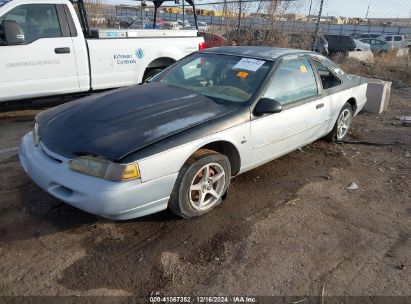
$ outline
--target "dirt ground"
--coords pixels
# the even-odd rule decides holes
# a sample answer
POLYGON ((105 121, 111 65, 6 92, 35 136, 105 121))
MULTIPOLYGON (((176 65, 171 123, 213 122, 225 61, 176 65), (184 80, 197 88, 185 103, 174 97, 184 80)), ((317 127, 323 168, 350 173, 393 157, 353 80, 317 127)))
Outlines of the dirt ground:
POLYGON ((352 144, 329 144, 321 140, 233 179, 228 198, 213 212, 200 218, 185 220, 178 219, 168 211, 124 222, 113 222, 82 212, 55 199, 37 187, 24 173, 19 163, 16 148, 22 135, 31 129, 33 123, 28 113, 0 119, 0 295, 125 295, 148 296, 154 292, 167 295, 322 295, 396 295, 411 296, 411 202, 410 193, 411 127, 405 127, 396 117, 411 114, 411 89, 394 90, 388 111, 382 115, 361 114, 354 120, 350 140, 378 143, 382 145, 352 144), (358 190, 345 190, 352 181, 358 185, 358 190))

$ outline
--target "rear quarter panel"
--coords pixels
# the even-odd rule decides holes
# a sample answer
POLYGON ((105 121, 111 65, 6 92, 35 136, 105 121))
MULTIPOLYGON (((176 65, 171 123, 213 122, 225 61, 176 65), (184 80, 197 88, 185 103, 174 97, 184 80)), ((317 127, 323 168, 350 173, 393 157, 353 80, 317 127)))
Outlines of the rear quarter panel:
POLYGON ((328 128, 325 134, 329 133, 335 125, 337 118, 341 110, 345 103, 351 99, 355 99, 356 107, 354 114, 353 112, 354 116, 358 114, 363 108, 367 100, 366 96, 367 88, 367 84, 366 79, 361 77, 357 76, 348 75, 349 80, 353 80, 352 87, 347 87, 328 95, 324 97, 324 101, 326 105, 325 110, 325 118, 328 122, 327 123, 328 128))
POLYGON ((198 50, 198 45, 203 41, 202 37, 177 37, 162 38, 145 38, 113 39, 91 39, 87 40, 89 50, 91 69, 92 89, 104 89, 132 85, 141 83, 146 69, 151 62, 158 58, 169 58, 176 61, 193 52, 198 50))

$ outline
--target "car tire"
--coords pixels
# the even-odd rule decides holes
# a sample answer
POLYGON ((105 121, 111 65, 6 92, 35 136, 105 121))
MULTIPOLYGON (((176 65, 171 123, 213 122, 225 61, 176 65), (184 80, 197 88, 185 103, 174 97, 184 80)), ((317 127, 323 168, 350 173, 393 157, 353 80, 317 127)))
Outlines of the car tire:
POLYGON ((228 158, 224 155, 208 149, 201 149, 191 156, 182 167, 179 173, 170 198, 168 208, 175 214, 181 217, 186 218, 197 217, 209 212, 221 203, 223 198, 226 194, 231 178, 231 167, 228 158), (209 177, 206 176, 208 171, 209 177))
POLYGON ((351 105, 347 102, 348 103, 345 103, 338 116, 335 124, 331 132, 325 136, 325 139, 330 142, 336 142, 344 140, 348 133, 350 128, 353 116, 353 110, 351 105))

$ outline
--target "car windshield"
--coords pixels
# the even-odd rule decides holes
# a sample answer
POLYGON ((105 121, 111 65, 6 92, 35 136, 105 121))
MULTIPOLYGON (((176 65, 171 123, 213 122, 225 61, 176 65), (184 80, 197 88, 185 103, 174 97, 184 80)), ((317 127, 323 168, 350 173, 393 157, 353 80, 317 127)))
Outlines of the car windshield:
POLYGON ((259 87, 265 78, 268 72, 272 66, 273 62, 257 59, 228 55, 197 53, 183 60, 172 68, 161 73, 152 80, 162 83, 165 83, 191 90, 206 96, 217 102, 230 102, 243 103, 249 100, 259 87))

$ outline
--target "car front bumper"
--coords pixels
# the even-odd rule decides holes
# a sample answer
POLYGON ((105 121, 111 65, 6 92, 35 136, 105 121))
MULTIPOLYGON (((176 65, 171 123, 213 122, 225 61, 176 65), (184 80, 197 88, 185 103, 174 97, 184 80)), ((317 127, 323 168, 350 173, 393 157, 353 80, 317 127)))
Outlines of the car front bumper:
POLYGON ((33 142, 32 131, 23 137, 19 149, 19 156, 22 167, 37 185, 53 196, 81 210, 107 218, 117 220, 125 220, 151 214, 167 208, 169 198, 175 183, 178 173, 171 174, 143 182, 139 180, 124 182, 114 182, 72 171, 69 167, 69 159, 56 154, 48 149, 41 143, 36 147, 33 142))

